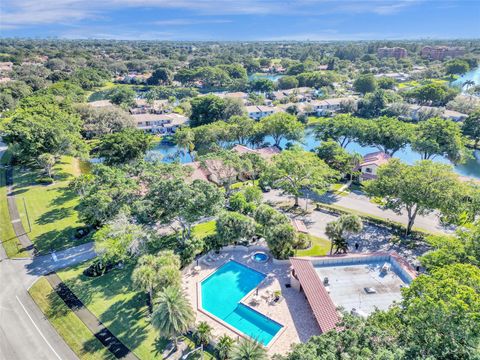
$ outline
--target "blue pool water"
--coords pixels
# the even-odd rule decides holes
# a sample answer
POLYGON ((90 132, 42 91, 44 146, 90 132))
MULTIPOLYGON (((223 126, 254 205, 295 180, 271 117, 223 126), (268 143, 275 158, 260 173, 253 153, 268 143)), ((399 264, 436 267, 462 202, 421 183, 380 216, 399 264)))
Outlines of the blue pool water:
POLYGON ((239 303, 241 299, 256 287, 265 277, 265 275, 234 261, 229 261, 201 283, 202 301, 202 308, 219 318, 239 331, 255 339, 266 346, 283 326, 247 306, 239 303))
POLYGON ((268 260, 268 255, 264 253, 260 252, 256 252, 252 257, 254 261, 260 262, 264 262, 268 260))

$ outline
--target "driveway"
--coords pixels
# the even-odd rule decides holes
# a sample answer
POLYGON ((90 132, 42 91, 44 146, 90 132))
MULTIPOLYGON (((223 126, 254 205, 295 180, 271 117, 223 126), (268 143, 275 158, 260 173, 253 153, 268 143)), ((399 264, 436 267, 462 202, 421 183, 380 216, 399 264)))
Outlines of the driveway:
POLYGON ((27 290, 39 277, 49 272, 80 263, 93 258, 95 254, 93 247, 93 242, 55 253, 56 261, 52 255, 39 256, 33 259, 12 260, 7 258, 0 244, 0 359, 17 360, 43 359, 48 360, 60 359, 64 360, 77 359, 77 357, 51 325, 30 297, 27 290))

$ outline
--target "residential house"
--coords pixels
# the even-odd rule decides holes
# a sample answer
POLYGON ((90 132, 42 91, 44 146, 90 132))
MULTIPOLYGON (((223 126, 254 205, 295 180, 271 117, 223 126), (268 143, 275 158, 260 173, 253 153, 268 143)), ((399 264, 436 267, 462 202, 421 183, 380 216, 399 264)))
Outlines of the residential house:
POLYGON ((457 122, 464 121, 469 115, 452 110, 448 110, 441 107, 423 106, 412 104, 408 104, 411 112, 409 115, 411 119, 417 121, 421 120, 420 113, 426 113, 433 114, 434 117, 437 112, 438 114, 437 116, 457 122))
POLYGON ((184 166, 190 167, 192 170, 192 172, 187 178, 188 181, 200 180, 211 182, 219 186, 223 186, 228 180, 232 182, 236 180, 238 175, 237 171, 231 167, 225 165, 221 160, 214 159, 210 159, 202 162, 198 161, 184 164, 184 166))
POLYGON ((187 124, 188 122, 188 118, 182 115, 173 113, 169 114, 151 114, 147 113, 145 114, 133 114, 132 116, 137 128, 151 133, 158 134, 173 134, 178 128, 187 124))
POLYGON ((261 157, 266 160, 270 160, 273 156, 280 153, 280 149, 278 147, 274 146, 270 146, 257 149, 252 149, 246 146, 242 145, 235 145, 232 149, 232 151, 234 151, 241 155, 241 154, 252 153, 258 154, 261 157))
POLYGON ((352 99, 356 101, 356 99, 352 97, 342 97, 340 98, 335 98, 320 100, 314 100, 304 105, 305 113, 311 115, 322 116, 339 111, 341 108, 342 102, 352 99))
POLYGON ((294 98, 299 102, 309 101, 316 96, 316 90, 308 87, 300 87, 286 90, 282 90, 276 91, 271 93, 270 96, 272 100, 280 101, 284 101, 289 99, 294 98))
POLYGON ((246 110, 249 117, 255 120, 259 120, 266 116, 271 115, 278 111, 278 109, 274 107, 264 106, 259 105, 259 106, 254 105, 252 106, 246 106, 246 110))
POLYGON ((167 100, 154 100, 152 104, 145 99, 135 99, 135 105, 129 109, 131 114, 161 114, 170 112, 170 108, 167 100))
POLYGON ((387 163, 391 158, 391 156, 384 152, 379 151, 372 153, 366 154, 363 158, 362 162, 359 164, 355 170, 360 172, 359 180, 362 181, 376 179, 377 175, 377 171, 380 166, 387 163))

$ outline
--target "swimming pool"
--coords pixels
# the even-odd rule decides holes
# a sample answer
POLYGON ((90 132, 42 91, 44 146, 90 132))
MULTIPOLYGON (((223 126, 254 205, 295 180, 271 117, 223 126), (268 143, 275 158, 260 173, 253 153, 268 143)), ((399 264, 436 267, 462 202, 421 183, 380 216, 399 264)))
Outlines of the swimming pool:
POLYGON ((229 261, 218 269, 201 283, 202 308, 239 331, 255 339, 266 346, 275 336, 281 330, 282 325, 265 316, 251 308, 240 303, 241 299, 243 298, 259 284, 266 276, 263 274, 234 261, 229 261))

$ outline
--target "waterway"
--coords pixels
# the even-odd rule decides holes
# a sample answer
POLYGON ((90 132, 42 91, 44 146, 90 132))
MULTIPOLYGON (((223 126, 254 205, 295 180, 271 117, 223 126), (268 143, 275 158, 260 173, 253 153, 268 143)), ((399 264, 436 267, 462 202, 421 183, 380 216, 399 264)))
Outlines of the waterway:
POLYGON ((472 80, 475 84, 476 85, 480 85, 480 67, 477 68, 472 70, 464 74, 460 77, 450 83, 451 86, 460 87, 462 88, 462 92, 466 92, 466 88, 463 88, 463 84, 468 80, 472 80))
POLYGON ((285 75, 278 74, 260 73, 255 73, 248 76, 249 80, 263 79, 267 79, 272 81, 275 82, 279 79, 285 75))
MULTIPOLYGON (((182 151, 173 144, 159 143, 155 148, 151 150, 147 156, 150 158, 155 157, 161 157, 164 162, 171 162, 176 160, 185 163, 191 162, 190 156, 182 151)), ((469 159, 463 164, 454 165, 454 171, 463 176, 468 176, 480 179, 480 151, 476 150, 473 154, 473 158, 469 159)), ((421 160, 420 154, 413 151, 408 145, 407 147, 395 153, 394 156, 411 165, 416 161, 421 160)), ((316 140, 313 128, 307 128, 303 141, 299 144, 306 150, 313 150, 319 145, 319 141, 316 140)), ((373 152, 378 151, 377 147, 363 146, 352 141, 346 148, 350 152, 356 152, 362 155, 373 152)), ((440 156, 436 156, 433 160, 440 163, 451 164, 449 160, 440 156)), ((275 143, 272 138, 266 137, 264 140, 266 145, 275 143)), ((287 141, 284 141, 280 144, 283 149, 287 146, 287 141)))

